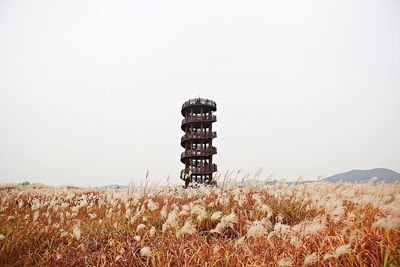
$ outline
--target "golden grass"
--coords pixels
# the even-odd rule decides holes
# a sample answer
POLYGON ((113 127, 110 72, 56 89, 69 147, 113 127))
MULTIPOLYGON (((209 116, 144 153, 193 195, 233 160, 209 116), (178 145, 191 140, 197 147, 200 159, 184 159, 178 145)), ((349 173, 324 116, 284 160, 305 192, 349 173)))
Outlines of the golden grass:
POLYGON ((317 183, 310 184, 238 187, 183 189, 176 187, 165 187, 149 186, 117 190, 69 189, 47 187, 10 185, 0 187, 0 266, 74 266, 78 265, 101 266, 253 266, 400 266, 400 184, 335 184, 317 183), (211 220, 211 215, 217 211, 222 212, 222 218, 211 220), (180 230, 185 224, 188 229, 180 230), (190 231, 193 224, 195 231, 190 231), (155 232, 149 231, 154 226, 155 232))

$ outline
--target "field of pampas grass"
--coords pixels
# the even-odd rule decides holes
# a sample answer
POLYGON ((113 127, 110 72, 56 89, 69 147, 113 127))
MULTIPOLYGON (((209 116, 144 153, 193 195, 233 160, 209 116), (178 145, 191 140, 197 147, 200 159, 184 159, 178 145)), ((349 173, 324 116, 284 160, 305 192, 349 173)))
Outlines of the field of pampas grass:
POLYGON ((204 187, 184 189, 172 186, 131 187, 126 189, 72 189, 30 185, 26 186, 4 185, 0 187, 0 266, 189 266, 400 266, 400 184, 333 184, 319 183, 288 185, 284 183, 273 185, 241 187, 234 186, 214 187, 204 187))

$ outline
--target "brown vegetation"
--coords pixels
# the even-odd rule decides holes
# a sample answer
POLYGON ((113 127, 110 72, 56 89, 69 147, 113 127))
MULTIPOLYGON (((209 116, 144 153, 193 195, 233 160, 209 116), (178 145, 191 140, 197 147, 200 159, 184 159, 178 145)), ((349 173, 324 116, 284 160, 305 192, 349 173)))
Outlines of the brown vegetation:
POLYGON ((176 187, 140 187, 116 190, 70 189, 12 185, 0 187, 0 266, 20 266, 36 265, 45 266, 103 265, 128 266, 242 266, 398 266, 400 262, 400 185, 346 184, 315 183, 311 184, 239 187, 183 189, 176 187))

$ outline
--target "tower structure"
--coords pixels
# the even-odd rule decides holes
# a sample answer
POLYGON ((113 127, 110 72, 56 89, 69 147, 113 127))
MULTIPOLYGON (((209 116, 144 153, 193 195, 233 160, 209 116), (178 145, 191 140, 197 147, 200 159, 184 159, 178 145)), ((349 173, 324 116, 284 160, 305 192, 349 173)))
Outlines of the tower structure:
POLYGON ((185 164, 185 168, 181 172, 181 179, 185 181, 185 188, 191 183, 208 184, 213 184, 212 177, 213 172, 217 172, 217 165, 213 163, 213 155, 218 153, 216 147, 212 147, 212 141, 218 135, 212 131, 212 125, 216 120, 216 116, 212 114, 217 110, 215 101, 199 98, 187 100, 182 106, 181 113, 184 117, 180 128, 185 132, 181 139, 181 146, 186 149, 181 155, 181 162, 185 164))

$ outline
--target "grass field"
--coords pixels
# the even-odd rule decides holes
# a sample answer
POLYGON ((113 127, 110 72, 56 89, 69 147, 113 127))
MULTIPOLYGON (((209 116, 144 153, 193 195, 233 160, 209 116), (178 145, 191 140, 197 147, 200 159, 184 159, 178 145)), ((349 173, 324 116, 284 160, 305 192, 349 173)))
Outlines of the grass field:
POLYGON ((16 185, 0 185, 0 266, 73 266, 77 265, 104 266, 247 266, 400 266, 400 184, 375 184, 371 182, 362 184, 334 184, 322 183, 288 185, 281 183, 271 186, 223 187, 187 189, 171 186, 151 186, 112 190, 55 188, 37 185, 22 186, 16 185))

